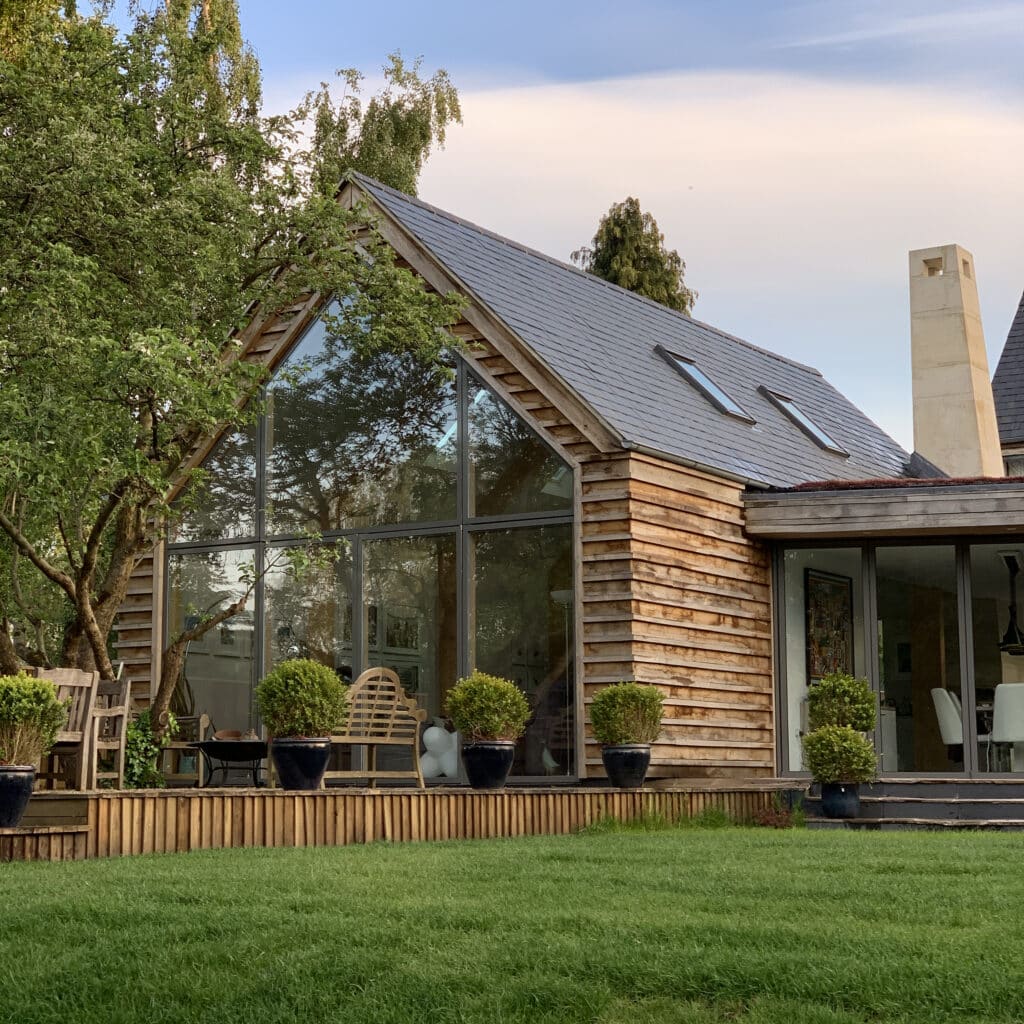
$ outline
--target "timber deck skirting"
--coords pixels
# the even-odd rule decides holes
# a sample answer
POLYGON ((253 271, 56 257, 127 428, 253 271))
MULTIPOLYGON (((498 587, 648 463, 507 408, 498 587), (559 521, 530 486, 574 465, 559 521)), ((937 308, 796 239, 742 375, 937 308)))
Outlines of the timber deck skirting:
POLYGON ((590 787, 534 787, 487 793, 462 789, 421 791, 342 788, 311 793, 256 789, 154 790, 62 794, 54 804, 56 824, 45 824, 47 801, 34 796, 26 827, 0 830, 0 860, 69 860, 224 848, 338 846, 379 841, 423 841, 570 834, 608 816, 624 822, 653 814, 674 821, 716 806, 736 821, 748 821, 773 802, 772 786, 720 785, 714 787, 698 786, 676 789, 627 791, 590 787))

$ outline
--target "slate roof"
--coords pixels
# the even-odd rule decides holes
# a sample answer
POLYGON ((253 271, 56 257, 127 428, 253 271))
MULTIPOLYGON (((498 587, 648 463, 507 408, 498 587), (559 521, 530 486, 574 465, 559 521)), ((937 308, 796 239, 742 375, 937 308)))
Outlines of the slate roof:
POLYGON ((532 349, 605 422, 627 447, 642 447, 736 477, 753 485, 791 486, 811 480, 904 477, 910 455, 827 382, 818 371, 779 356, 495 234, 358 174, 351 177, 436 258, 470 296, 483 304, 532 349), (722 413, 654 351, 656 345, 693 360, 757 422, 752 425, 722 413), (757 389, 762 386, 791 398, 850 454, 844 458, 821 449, 757 389))
POLYGON ((998 426, 1001 441, 1003 445, 1024 441, 1024 295, 1022 295, 1020 304, 1012 324, 992 382, 998 426))

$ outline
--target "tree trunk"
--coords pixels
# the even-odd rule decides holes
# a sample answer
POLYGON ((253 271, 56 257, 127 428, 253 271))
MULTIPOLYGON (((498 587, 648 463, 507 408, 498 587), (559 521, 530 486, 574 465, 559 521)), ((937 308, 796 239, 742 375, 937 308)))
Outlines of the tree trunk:
POLYGON ((16 675, 22 668, 11 637, 11 625, 9 620, 5 615, 0 621, 0 674, 7 675, 16 675))

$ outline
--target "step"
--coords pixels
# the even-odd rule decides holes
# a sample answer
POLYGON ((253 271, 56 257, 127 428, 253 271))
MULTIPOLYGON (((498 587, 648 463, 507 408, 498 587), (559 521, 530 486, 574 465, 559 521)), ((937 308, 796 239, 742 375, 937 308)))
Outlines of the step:
POLYGON ((972 830, 1018 832, 1024 832, 1024 820, 991 818, 945 820, 932 818, 896 817, 833 819, 810 816, 806 819, 806 827, 811 830, 837 830, 842 829, 862 831, 939 831, 972 830))
MULTIPOLYGON (((1024 797, 983 797, 961 796, 951 797, 913 796, 903 797, 862 795, 860 801, 861 819, 910 818, 945 820, 977 820, 981 819, 1024 820, 1024 797)), ((820 798, 805 799, 804 806, 808 812, 814 814, 820 811, 820 798)))

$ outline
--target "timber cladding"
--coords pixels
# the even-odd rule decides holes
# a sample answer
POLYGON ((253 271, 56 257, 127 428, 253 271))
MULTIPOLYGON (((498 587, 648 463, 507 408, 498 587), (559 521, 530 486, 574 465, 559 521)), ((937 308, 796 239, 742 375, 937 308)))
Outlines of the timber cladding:
MULTIPOLYGON (((581 583, 582 587, 585 700, 589 703, 598 687, 627 678, 658 685, 666 697, 662 736, 652 749, 651 776, 770 776, 774 769, 770 562, 768 549, 743 535, 742 485, 646 455, 625 453, 613 458, 595 459, 583 464, 581 583)), ((599 746, 588 736, 586 764, 589 776, 602 775, 599 746)))
POLYGON ((81 794, 87 824, 0 830, 0 860, 67 860, 225 848, 335 846, 381 841, 423 841, 570 834, 607 817, 625 821, 654 816, 673 821, 698 815, 707 808, 718 808, 734 820, 747 821, 771 806, 776 794, 769 789, 737 789, 642 791, 568 788, 507 789, 499 792, 379 790, 373 791, 352 788, 308 793, 243 789, 105 792, 81 794))

